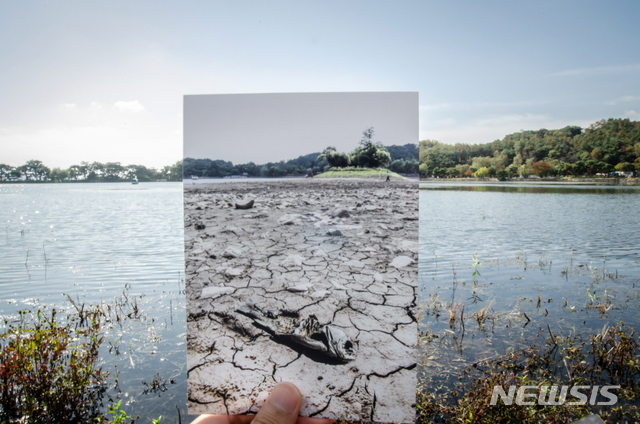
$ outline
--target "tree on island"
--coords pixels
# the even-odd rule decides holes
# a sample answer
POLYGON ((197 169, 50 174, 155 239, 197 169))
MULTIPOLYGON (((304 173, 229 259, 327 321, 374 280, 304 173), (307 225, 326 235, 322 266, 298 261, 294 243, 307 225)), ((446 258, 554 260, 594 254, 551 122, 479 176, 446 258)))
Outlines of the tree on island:
POLYGON ((350 163, 350 159, 348 154, 344 153, 337 153, 335 146, 328 146, 317 158, 318 162, 319 161, 326 159, 330 167, 347 167, 350 163))
POLYGON ((356 166, 366 168, 371 168, 386 167, 391 161, 391 157, 387 149, 383 146, 381 142, 373 142, 374 128, 370 127, 364 131, 360 144, 351 155, 351 163, 356 166))
MULTIPOLYGON (((318 156, 318 160, 326 159, 330 167, 340 168, 350 166, 366 168, 371 168, 386 167, 391 161, 391 156, 388 150, 379 142, 373 142, 374 128, 370 127, 363 132, 363 136, 357 148, 351 154, 341 153, 337 153, 335 146, 329 146, 318 156)), ((397 166, 402 167, 406 167, 406 162, 398 162, 397 166)), ((411 165, 418 165, 416 163, 411 165)))

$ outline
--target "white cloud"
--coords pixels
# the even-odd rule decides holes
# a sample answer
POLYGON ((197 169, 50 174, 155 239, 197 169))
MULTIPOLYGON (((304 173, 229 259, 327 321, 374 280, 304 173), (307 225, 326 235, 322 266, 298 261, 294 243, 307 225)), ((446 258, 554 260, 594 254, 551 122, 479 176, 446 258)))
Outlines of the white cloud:
POLYGON ((627 96, 623 96, 618 100, 621 101, 632 101, 640 99, 640 97, 638 96, 633 96, 629 95, 627 96))
POLYGON ((628 110, 630 111, 625 111, 623 115, 625 118, 629 118, 633 120, 640 120, 640 113, 635 111, 636 110, 628 110))
POLYGON ((129 112, 138 113, 143 111, 146 109, 136 100, 134 101, 119 101, 114 104, 114 107, 122 111, 129 112))
POLYGON ((609 102, 606 103, 609 105, 615 105, 622 102, 630 102, 638 100, 640 100, 640 96, 626 95, 627 96, 622 96, 609 102))
POLYGON ((635 64, 631 65, 622 65, 606 66, 587 68, 579 68, 560 71, 549 74, 549 76, 559 77, 576 76, 588 76, 609 75, 640 71, 640 64, 635 64))
POLYGON ((63 106, 65 106, 67 108, 71 109, 76 108, 77 105, 74 103, 64 103, 63 106))

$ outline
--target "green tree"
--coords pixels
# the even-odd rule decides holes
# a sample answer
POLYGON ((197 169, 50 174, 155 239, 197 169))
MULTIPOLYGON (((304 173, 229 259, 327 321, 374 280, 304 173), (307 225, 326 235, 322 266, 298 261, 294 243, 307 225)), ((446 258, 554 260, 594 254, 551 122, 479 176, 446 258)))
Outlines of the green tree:
POLYGON ((478 178, 485 178, 489 177, 489 168, 487 167, 481 167, 481 168, 477 170, 474 174, 475 177, 478 178))
POLYGON ((465 172, 469 170, 470 168, 470 166, 466 164, 459 164, 455 166, 456 171, 457 175, 461 177, 465 176, 465 172))
POLYGON ((518 166, 514 164, 511 164, 505 168, 505 171, 508 177, 511 178, 516 177, 518 174, 518 166))
POLYGON ((78 177, 83 176, 83 173, 81 169, 80 165, 71 165, 67 170, 70 179, 72 179, 76 181, 78 180, 78 177))
POLYGON ((350 164, 360 167, 367 168, 385 167, 391 160, 391 156, 384 146, 379 142, 373 142, 374 129, 371 127, 363 132, 363 136, 358 147, 354 151, 351 155, 350 164))
POLYGON ((419 173, 423 176, 425 176, 427 173, 427 168, 426 164, 421 163, 419 166, 419 173))
POLYGON ((124 177, 125 170, 124 169, 120 162, 107 162, 103 167, 103 181, 118 181, 124 177))
POLYGON ((424 140, 420 142, 420 147, 419 160, 421 165, 424 165, 424 173, 428 176, 434 175, 437 168, 448 168, 456 166, 459 162, 459 158, 468 156, 460 145, 453 146, 449 145, 445 145, 435 140, 424 140))
POLYGON ((127 179, 137 178, 141 182, 148 182, 157 180, 160 176, 156 170, 152 168, 148 168, 143 165, 137 165, 133 164, 129 165, 125 168, 125 174, 127 179))
POLYGON ((492 166, 493 161, 491 157, 485 157, 482 156, 478 157, 474 157, 472 161, 471 166, 477 169, 478 169, 485 167, 489 168, 488 167, 492 166))
POLYGON ((532 160, 531 158, 526 160, 524 164, 521 165, 518 169, 520 176, 524 178, 528 178, 532 173, 531 168, 533 164, 533 158, 532 160))
POLYGON ((345 167, 349 166, 350 160, 348 155, 344 153, 337 153, 335 146, 329 146, 317 157, 317 161, 321 161, 326 160, 330 167, 345 167))
POLYGON ((13 179, 12 176, 12 172, 15 168, 9 165, 5 164, 0 164, 0 180, 3 181, 10 181, 13 179))
POLYGON ((101 181, 104 175, 105 166, 101 163, 95 161, 86 165, 87 174, 86 175, 86 179, 89 181, 101 181))
POLYGON ((49 179, 50 168, 44 166, 42 162, 38 160, 29 160, 23 165, 18 168, 20 170, 21 174, 25 176, 26 180, 39 181, 45 181, 49 179))
POLYGON ((67 180, 69 176, 68 170, 66 170, 59 168, 53 168, 50 173, 50 178, 52 182, 61 182, 67 180))
POLYGON ((559 161, 557 163, 553 165, 554 170, 556 174, 564 176, 573 175, 574 175, 575 171, 575 168, 573 164, 565 162, 559 161))
POLYGON ((635 169, 634 165, 628 162, 623 162, 616 164, 614 168, 616 171, 623 172, 633 172, 635 169))
POLYGON ((411 159, 407 160, 403 159, 397 159, 392 161, 389 165, 389 170, 396 173, 405 174, 418 174, 418 167, 419 163, 418 163, 417 159, 411 159))
POLYGON ((406 161, 411 161, 413 160, 418 161, 419 153, 417 144, 408 143, 402 146, 393 145, 389 146, 386 146, 387 151, 391 154, 391 161, 403 159, 406 161))
POLYGON ((184 161, 180 160, 172 165, 164 166, 161 172, 161 176, 169 181, 182 181, 183 175, 183 162, 184 161))

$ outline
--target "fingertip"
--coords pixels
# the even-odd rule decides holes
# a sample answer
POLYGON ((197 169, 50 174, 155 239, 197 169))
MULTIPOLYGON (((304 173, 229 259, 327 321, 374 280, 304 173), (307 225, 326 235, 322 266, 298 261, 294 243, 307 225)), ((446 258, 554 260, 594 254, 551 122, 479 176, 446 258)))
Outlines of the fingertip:
POLYGON ((267 400, 270 404, 279 409, 284 413, 297 415, 299 411, 302 401, 302 396, 298 388, 293 383, 287 382, 280 382, 273 390, 267 400))

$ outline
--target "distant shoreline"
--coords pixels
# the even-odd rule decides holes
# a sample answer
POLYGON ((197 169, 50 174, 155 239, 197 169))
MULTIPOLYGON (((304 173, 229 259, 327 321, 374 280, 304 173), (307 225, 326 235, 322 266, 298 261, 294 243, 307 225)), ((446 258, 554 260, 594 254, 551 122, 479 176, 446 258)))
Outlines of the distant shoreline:
POLYGON ((420 184, 426 185, 433 183, 441 183, 452 182, 501 184, 526 185, 587 185, 620 186, 633 186, 640 185, 640 178, 581 178, 561 179, 557 178, 533 179, 512 179, 500 181, 496 178, 420 178, 420 184))

